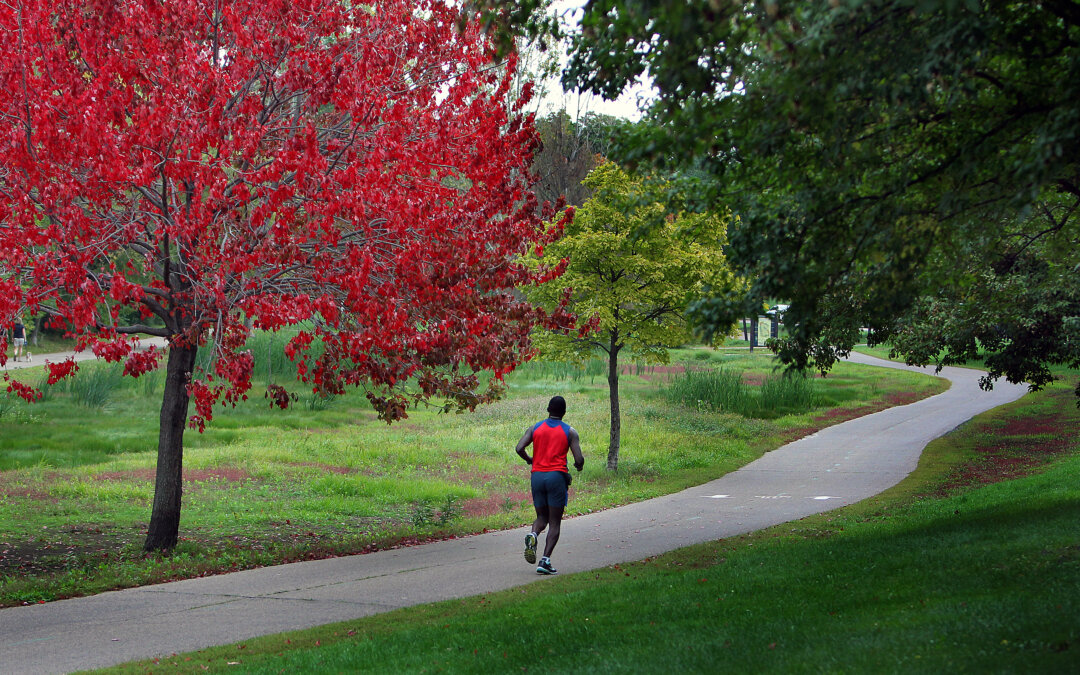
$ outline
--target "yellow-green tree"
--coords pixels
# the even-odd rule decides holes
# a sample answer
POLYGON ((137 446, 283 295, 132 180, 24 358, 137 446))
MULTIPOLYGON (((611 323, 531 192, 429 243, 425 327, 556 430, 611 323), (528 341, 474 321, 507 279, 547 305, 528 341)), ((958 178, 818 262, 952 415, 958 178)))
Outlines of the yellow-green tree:
POLYGON ((530 290, 530 300, 553 308, 569 293, 569 309, 582 318, 596 321, 596 330, 586 334, 546 333, 537 337, 537 345, 546 357, 561 360, 583 360, 601 351, 607 358, 611 417, 607 469, 618 469, 621 421, 619 395, 620 357, 627 351, 635 360, 658 363, 668 362, 668 348, 687 343, 691 336, 685 313, 688 302, 699 296, 705 287, 726 287, 733 281, 722 251, 730 215, 673 213, 658 199, 651 199, 653 188, 609 161, 593 170, 583 182, 595 194, 577 212, 562 238, 542 251, 544 260, 568 260, 567 270, 559 279, 530 290))

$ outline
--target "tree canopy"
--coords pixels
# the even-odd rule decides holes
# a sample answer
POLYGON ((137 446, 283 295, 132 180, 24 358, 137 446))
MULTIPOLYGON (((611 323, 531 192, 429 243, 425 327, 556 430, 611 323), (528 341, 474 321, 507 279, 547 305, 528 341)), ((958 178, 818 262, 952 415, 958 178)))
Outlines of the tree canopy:
MULTIPOLYGON (((1014 381, 1044 382, 1048 363, 1078 364, 1076 319, 1080 314, 1075 288, 1059 275, 1077 273, 1080 237, 1076 209, 1080 196, 1080 6, 1071 0, 831 0, 651 3, 638 0, 591 0, 587 4, 565 77, 570 84, 613 97, 640 75, 648 75, 658 90, 652 124, 630 140, 622 157, 673 170, 692 163, 711 179, 700 183, 705 202, 730 204, 741 217, 730 233, 732 264, 754 283, 745 303, 757 308, 766 297, 788 299, 791 337, 776 346, 790 364, 827 366, 853 344, 863 326, 879 341, 905 333, 927 314, 931 298, 950 292, 966 321, 980 320, 979 344, 991 349, 995 372, 1014 381), (1015 274, 1045 265, 1050 269, 1036 280, 1043 300, 1015 274), (975 315, 969 306, 992 296, 996 310, 975 315), (1035 340, 1030 327, 1036 325, 1053 340, 1035 340), (983 281, 983 291, 967 293, 983 281)), ((740 298, 716 296, 695 308, 705 326, 718 326, 739 310, 740 298)), ((958 332, 918 346, 906 339, 895 342, 914 362, 941 358, 941 348, 964 337, 958 332)))
MULTIPOLYGON (((139 335, 164 337, 169 343, 154 510, 146 548, 172 547, 179 521, 183 431, 194 399, 193 427, 202 428, 218 403, 234 403, 248 395, 253 359, 244 346, 250 330, 296 330, 286 349, 305 387, 322 393, 362 386, 382 419, 404 418, 409 404, 430 400, 468 409, 499 394, 500 377, 530 353, 533 326, 566 320, 522 301, 513 290, 549 278, 559 270, 531 269, 520 262, 527 249, 550 242, 531 195, 529 167, 537 136, 529 118, 504 102, 515 68, 492 68, 492 43, 449 2, 385 0, 362 4, 323 0, 246 0, 210 5, 197 0, 91 0, 63 3, 28 0, 0 8, 5 58, 0 64, 0 323, 21 311, 47 315, 100 357, 125 363, 125 373, 136 377, 160 365, 162 351, 136 349, 139 335), (496 373, 489 383, 477 375, 483 369, 496 373)), ((72 361, 51 364, 50 383, 74 373, 78 366, 72 361)), ((274 404, 288 406, 289 392, 278 385, 266 393, 274 404)), ((7 388, 33 400, 33 389, 7 377, 7 388)))
POLYGON ((529 290, 529 298, 553 309, 568 301, 568 308, 581 318, 590 318, 592 330, 584 333, 555 331, 537 337, 537 345, 545 356, 559 360, 584 360, 602 352, 607 358, 611 419, 607 467, 615 471, 619 459, 621 418, 619 402, 620 357, 625 352, 642 361, 667 362, 669 348, 687 343, 692 338, 685 315, 686 305, 708 285, 719 288, 733 282, 722 252, 729 217, 713 214, 670 213, 645 181, 631 175, 609 161, 594 169, 584 182, 594 193, 576 213, 561 239, 543 248, 542 259, 567 260, 563 276, 529 290))

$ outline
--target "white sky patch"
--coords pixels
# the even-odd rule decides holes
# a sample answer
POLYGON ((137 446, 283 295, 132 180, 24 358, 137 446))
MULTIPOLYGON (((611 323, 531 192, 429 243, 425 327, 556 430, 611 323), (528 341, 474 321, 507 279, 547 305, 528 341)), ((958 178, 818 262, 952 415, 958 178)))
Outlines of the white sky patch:
MULTIPOLYGON (((545 115, 565 108, 570 117, 576 120, 590 112, 609 115, 637 121, 641 115, 639 109, 640 103, 648 103, 656 97, 650 80, 639 82, 629 88, 615 101, 608 101, 593 94, 563 91, 560 79, 556 77, 542 83, 537 83, 540 94, 539 115, 545 115)), ((583 12, 584 0, 556 0, 552 7, 554 12, 564 17, 569 31, 576 32, 583 12)), ((560 51, 560 67, 564 68, 568 60, 566 54, 567 44, 551 47, 560 51)))

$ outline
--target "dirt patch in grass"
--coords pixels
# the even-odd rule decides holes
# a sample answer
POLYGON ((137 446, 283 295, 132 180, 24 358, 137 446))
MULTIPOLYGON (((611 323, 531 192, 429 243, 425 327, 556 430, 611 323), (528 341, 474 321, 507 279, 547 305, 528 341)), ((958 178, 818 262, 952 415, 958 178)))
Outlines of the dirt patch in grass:
POLYGON ((926 396, 917 392, 902 392, 887 395, 877 402, 853 408, 841 408, 833 409, 822 415, 813 418, 815 422, 827 422, 831 425, 879 412, 892 407, 907 405, 922 399, 926 396))
MULTIPOLYGON (((183 478, 185 482, 224 482, 228 483, 248 481, 252 478, 246 470, 236 467, 221 467, 209 469, 183 469, 183 478)), ((151 468, 124 471, 104 472, 94 476, 95 480, 110 481, 154 482, 156 476, 156 470, 151 468)))
MULTIPOLYGON (((976 457, 953 471, 931 495, 944 496, 967 488, 994 483, 1030 474, 1060 455, 1075 448, 1080 432, 1080 417, 1067 405, 1060 405, 1056 414, 1013 418, 991 434, 992 441, 980 444, 975 449, 976 457)), ((1071 392, 1050 392, 1051 397, 1070 397, 1071 392)))
POLYGON ((494 515, 512 509, 515 505, 531 500, 531 495, 524 491, 516 491, 497 494, 466 500, 463 504, 463 515, 467 517, 475 516, 482 517, 494 515))
POLYGON ((1044 416, 1036 418, 1011 420, 1001 429, 1001 433, 1008 436, 1038 436, 1042 435, 1057 436, 1063 431, 1061 416, 1044 416))
POLYGON ((131 551, 135 541, 140 542, 145 535, 145 529, 136 530, 120 528, 112 525, 74 526, 42 531, 35 539, 12 542, 0 542, 0 576, 56 573, 77 566, 81 560, 90 557, 104 563, 123 555, 125 551, 131 551))
POLYGON ((235 467, 219 467, 221 468, 194 470, 184 470, 184 480, 188 482, 243 482, 252 479, 252 476, 245 470, 235 467))
POLYGON ((928 397, 929 394, 914 392, 895 392, 897 393, 888 394, 883 398, 888 407, 907 405, 918 401, 928 397))
POLYGON ((1071 448, 1072 442, 1060 438, 1049 440, 1034 438, 1018 438, 1008 443, 996 443, 992 445, 979 446, 976 450, 979 455, 977 459, 962 465, 952 473, 938 489, 930 494, 936 496, 945 496, 966 488, 990 484, 1031 474, 1037 469, 1071 448))
POLYGON ((15 485, 0 483, 0 496, 9 497, 24 498, 33 500, 57 503, 57 499, 51 496, 46 492, 37 488, 23 485, 15 485))
POLYGON ((349 467, 325 464, 326 463, 306 462, 291 462, 289 466, 295 466, 309 468, 316 468, 320 470, 332 473, 345 475, 350 474, 357 473, 356 469, 349 467))
POLYGON ((107 481, 122 481, 145 482, 151 482, 155 480, 156 474, 155 470, 151 468, 133 470, 106 472, 100 473, 93 476, 94 480, 107 481))
POLYGON ((440 466, 431 468, 430 474, 446 482, 470 486, 494 486, 513 481, 522 480, 527 486, 529 478, 529 467, 520 461, 517 456, 512 454, 501 470, 496 472, 479 470, 469 465, 474 461, 472 457, 465 453, 457 452, 449 452, 446 457, 446 461, 440 466))
POLYGON ((31 499, 55 504, 58 500, 54 497, 44 488, 57 480, 58 474, 51 472, 47 473, 39 479, 26 480, 13 476, 7 476, 0 471, 0 497, 9 497, 31 499))

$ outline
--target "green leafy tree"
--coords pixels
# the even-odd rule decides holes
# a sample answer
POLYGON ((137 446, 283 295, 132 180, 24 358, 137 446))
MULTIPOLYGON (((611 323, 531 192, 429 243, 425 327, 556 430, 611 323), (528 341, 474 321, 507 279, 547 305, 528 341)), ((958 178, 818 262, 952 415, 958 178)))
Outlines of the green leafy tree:
POLYGON ((672 213, 658 200, 649 201, 648 185, 608 161, 591 172, 584 182, 595 194, 578 211, 562 238, 542 251, 542 259, 567 260, 566 270, 558 280, 530 289, 530 301, 553 308, 568 298, 567 308, 581 317, 592 317, 594 330, 583 334, 547 333, 537 338, 537 347, 548 357, 567 360, 587 359, 599 350, 607 356, 610 406, 610 435, 606 467, 616 471, 619 458, 621 421, 619 391, 620 359, 626 353, 646 362, 667 362, 668 348, 686 343, 691 337, 685 315, 686 305, 708 285, 716 287, 733 284, 722 250, 729 215, 672 213))
POLYGON ((1029 218, 1019 223, 1006 222, 988 232, 995 235, 977 245, 959 246, 945 255, 938 253, 928 262, 929 272, 942 280, 934 291, 920 296, 911 309, 893 325, 890 335, 894 354, 906 356, 912 362, 950 365, 981 357, 988 371, 983 385, 1010 373, 1025 373, 1025 381, 1040 387, 1055 379, 1047 363, 1061 363, 1080 369, 1080 275, 1077 266, 1077 246, 1080 241, 1080 222, 1070 217, 1077 206, 1073 200, 1059 200, 1040 203, 1029 218))
MULTIPOLYGON (((744 307, 774 296, 791 300, 786 322, 791 337, 774 345, 786 362, 825 368, 852 346, 863 325, 879 340, 897 339, 911 361, 928 361, 945 350, 958 357, 977 320, 979 341, 1008 380, 1039 383, 1051 363, 1078 363, 1077 341, 1067 339, 1079 319, 1074 289, 1053 271, 1080 269, 1077 217, 1080 195, 1080 4, 1072 0, 763 0, 654 3, 637 0, 589 0, 565 78, 569 84, 612 97, 646 73, 658 90, 653 123, 628 140, 620 159, 673 170, 692 162, 713 177, 699 194, 706 204, 729 204, 741 217, 730 233, 732 266, 754 282, 747 297, 716 296, 695 306, 703 325, 720 326, 744 307), (973 313, 971 291, 980 286, 991 311, 973 313), (1044 341, 1028 330, 1005 331, 1007 339, 993 340, 1007 326, 1040 326, 1044 341), (1043 203, 1058 211, 1053 223, 1037 223, 1043 203), (964 310, 947 322, 940 313, 964 299, 964 310), (914 340, 913 326, 927 319, 934 324, 914 340)), ((549 25, 520 11, 504 15, 512 27, 540 33, 549 25)), ((486 0, 480 5, 498 9, 500 0, 486 0)))

